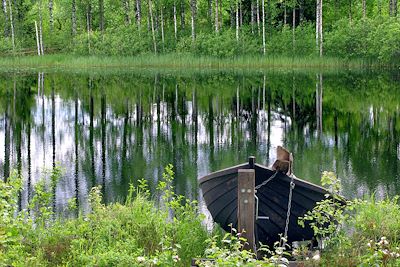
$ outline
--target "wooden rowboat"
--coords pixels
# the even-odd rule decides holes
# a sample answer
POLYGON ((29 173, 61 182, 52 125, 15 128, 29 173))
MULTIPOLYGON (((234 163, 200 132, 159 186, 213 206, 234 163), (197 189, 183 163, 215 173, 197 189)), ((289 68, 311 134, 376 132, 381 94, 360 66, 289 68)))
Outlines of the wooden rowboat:
POLYGON ((238 169, 255 169, 255 183, 256 187, 264 182, 268 180, 267 183, 256 190, 256 195, 258 199, 258 217, 256 214, 255 229, 256 244, 260 242, 266 245, 272 246, 275 242, 280 240, 280 234, 284 234, 286 223, 291 183, 293 181, 291 205, 287 235, 288 242, 308 240, 312 240, 314 236, 313 230, 307 225, 304 228, 298 225, 298 218, 303 216, 306 212, 312 210, 318 201, 325 199, 325 194, 330 194, 327 190, 321 187, 300 179, 291 176, 291 156, 285 160, 279 160, 279 150, 278 153, 278 160, 271 168, 255 163, 253 158, 248 162, 212 173, 199 179, 199 184, 206 204, 215 222, 219 224, 226 232, 231 230, 231 223, 233 228, 237 229, 238 220, 237 216, 238 204, 238 169), (283 170, 276 167, 284 165, 286 161, 289 162, 283 170))

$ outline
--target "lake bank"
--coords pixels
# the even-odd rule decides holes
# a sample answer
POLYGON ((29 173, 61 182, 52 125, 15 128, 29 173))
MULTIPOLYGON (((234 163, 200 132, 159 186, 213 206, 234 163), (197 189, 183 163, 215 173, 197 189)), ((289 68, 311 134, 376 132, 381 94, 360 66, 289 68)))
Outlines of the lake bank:
POLYGON ((194 56, 190 54, 173 54, 156 55, 148 54, 134 57, 106 56, 76 56, 72 55, 56 54, 41 56, 4 57, 0 59, 0 68, 5 69, 22 69, 47 70, 52 68, 69 69, 94 69, 105 68, 124 69, 128 68, 133 70, 142 68, 147 69, 168 69, 213 70, 253 70, 278 69, 291 69, 295 71, 301 71, 304 69, 321 70, 330 69, 391 69, 391 65, 380 64, 379 62, 369 62, 361 60, 349 60, 338 58, 325 57, 321 58, 317 57, 259 57, 248 56, 232 58, 222 58, 214 57, 194 56))
MULTIPOLYGON (((256 260, 255 254, 242 249, 244 240, 235 232, 224 234, 216 225, 213 231, 208 230, 202 223, 204 216, 197 208, 197 203, 174 193, 173 181, 174 175, 171 164, 160 179, 155 194, 151 194, 145 180, 139 180, 136 186, 130 185, 128 197, 123 204, 115 203, 104 206, 101 187, 93 187, 89 194, 90 212, 84 213, 76 206, 76 198, 69 199, 68 217, 58 217, 53 213, 52 194, 54 183, 48 183, 45 178, 39 181, 32 191, 33 197, 28 210, 18 210, 18 199, 21 192, 21 178, 15 171, 6 183, 0 180, 0 266, 11 266, 121 266, 188 266, 192 258, 202 258, 215 259, 199 266, 276 266, 276 262, 287 256, 302 262, 307 266, 398 266, 400 262, 399 237, 400 231, 400 207, 397 197, 377 202, 373 196, 365 199, 349 201, 346 206, 338 210, 334 203, 328 201, 321 204, 313 212, 308 214, 308 221, 316 222, 317 231, 324 229, 317 223, 321 218, 332 219, 340 225, 325 232, 325 248, 319 253, 312 256, 316 251, 310 251, 305 247, 291 248, 284 252, 278 247, 268 249, 271 256, 256 260)), ((50 175, 53 180, 60 179, 60 172, 54 170, 50 175)))

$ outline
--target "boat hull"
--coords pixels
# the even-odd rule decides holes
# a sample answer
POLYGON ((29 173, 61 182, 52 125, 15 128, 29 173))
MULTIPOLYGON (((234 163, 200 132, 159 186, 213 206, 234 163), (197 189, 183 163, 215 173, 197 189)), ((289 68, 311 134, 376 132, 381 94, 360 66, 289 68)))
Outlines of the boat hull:
MULTIPOLYGON (((286 224, 291 178, 285 174, 278 172, 272 180, 257 190, 256 194, 259 200, 258 215, 270 218, 256 220, 255 232, 257 243, 261 242, 263 244, 271 246, 276 242, 280 240, 280 236, 284 233, 286 224)), ((225 231, 230 231, 232 227, 237 229, 237 213, 238 169, 251 169, 250 164, 246 163, 213 173, 201 178, 199 182, 205 202, 215 222, 219 224, 225 231)), ((288 242, 307 240, 313 239, 314 233, 310 226, 306 224, 304 228, 298 225, 298 219, 314 208, 317 202, 323 199, 328 192, 323 188, 294 177, 293 181, 295 186, 292 192, 292 197, 289 221, 288 236, 288 242)), ((268 179, 276 172, 260 164, 254 164, 256 186, 268 179)))

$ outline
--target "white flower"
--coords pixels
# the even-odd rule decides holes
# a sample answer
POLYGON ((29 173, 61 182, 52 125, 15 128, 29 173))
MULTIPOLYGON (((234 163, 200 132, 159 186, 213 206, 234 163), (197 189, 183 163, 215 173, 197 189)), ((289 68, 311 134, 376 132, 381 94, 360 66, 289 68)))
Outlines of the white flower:
POLYGON ((136 260, 140 263, 144 262, 145 261, 145 257, 141 256, 137 257, 136 260))
POLYGON ((174 262, 176 262, 180 261, 180 259, 178 255, 173 255, 172 258, 174 262))
POLYGON ((320 259, 320 255, 318 254, 315 255, 311 258, 315 261, 319 261, 320 259))

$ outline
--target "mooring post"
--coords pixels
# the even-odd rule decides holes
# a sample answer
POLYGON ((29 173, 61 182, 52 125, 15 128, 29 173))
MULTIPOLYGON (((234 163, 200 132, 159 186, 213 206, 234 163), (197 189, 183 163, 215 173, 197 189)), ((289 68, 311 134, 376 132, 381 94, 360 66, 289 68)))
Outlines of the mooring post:
POLYGON ((248 244, 243 248, 255 251, 255 196, 254 198, 255 190, 255 169, 239 169, 238 172, 238 210, 237 214, 238 220, 238 232, 243 232, 243 237, 247 239, 248 244))
POLYGON ((254 169, 255 167, 255 157, 254 156, 250 156, 248 160, 249 161, 249 165, 250 169, 254 169))

